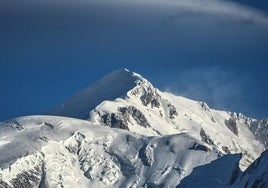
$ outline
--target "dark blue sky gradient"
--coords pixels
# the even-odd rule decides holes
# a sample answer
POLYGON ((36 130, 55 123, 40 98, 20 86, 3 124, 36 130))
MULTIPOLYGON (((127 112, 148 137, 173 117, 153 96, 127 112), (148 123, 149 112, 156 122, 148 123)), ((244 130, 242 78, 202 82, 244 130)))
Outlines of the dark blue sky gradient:
POLYGON ((241 3, 241 4, 255 8, 263 11, 268 12, 268 2, 263 0, 230 0, 237 3, 241 3))
MULTIPOLYGON (((26 115, 42 113, 55 106, 85 87, 113 70, 125 67, 141 74, 152 82, 158 88, 191 98, 206 101, 211 107, 240 112, 253 117, 268 117, 268 81, 267 77, 268 63, 268 24, 260 23, 253 18, 235 18, 227 16, 212 15, 201 12, 193 12, 186 10, 175 11, 161 6, 141 3, 132 4, 122 3, 95 3, 83 1, 66 3, 50 1, 12 1, 2 0, 0 6, 0 120, 26 115)), ((247 0, 245 4, 268 12, 267 3, 247 0)))

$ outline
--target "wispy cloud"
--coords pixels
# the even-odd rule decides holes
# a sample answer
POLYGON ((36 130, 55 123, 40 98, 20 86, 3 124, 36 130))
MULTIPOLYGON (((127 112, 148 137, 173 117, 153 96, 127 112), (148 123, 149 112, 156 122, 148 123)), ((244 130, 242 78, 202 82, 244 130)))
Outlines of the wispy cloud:
POLYGON ((257 9, 246 6, 233 2, 221 0, 170 0, 165 2, 173 5, 173 13, 170 17, 170 21, 175 21, 179 19, 187 17, 188 18, 192 16, 197 17, 201 15, 208 14, 214 16, 220 20, 228 22, 233 21, 238 21, 241 23, 250 24, 248 23, 268 24, 268 15, 264 12, 257 9))
MULTIPOLYGON (((245 91, 245 87, 247 83, 250 78, 250 76, 239 75, 231 70, 218 66, 211 67, 205 66, 200 67, 196 67, 192 69, 184 70, 179 73, 176 79, 176 83, 170 83, 174 89, 174 87, 178 88, 177 94, 198 100, 202 100, 207 102, 215 108, 222 109, 228 109, 232 106, 234 110, 238 105, 240 109, 243 103, 243 95, 245 91)), ((244 105, 243 108, 247 108, 244 105)))

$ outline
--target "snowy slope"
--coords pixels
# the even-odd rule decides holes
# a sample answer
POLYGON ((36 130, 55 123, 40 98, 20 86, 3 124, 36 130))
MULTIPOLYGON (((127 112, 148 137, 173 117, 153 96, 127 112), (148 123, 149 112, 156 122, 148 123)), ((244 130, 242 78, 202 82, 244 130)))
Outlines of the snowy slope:
MULTIPOLYGON (((243 157, 240 166, 243 170, 251 164, 267 147, 267 121, 263 120, 259 121, 254 119, 249 118, 239 113, 234 113, 210 109, 206 103, 192 100, 182 97, 173 95, 173 94, 160 91, 156 88, 147 80, 140 75, 127 70, 123 70, 120 72, 114 72, 113 77, 119 77, 122 72, 129 75, 126 81, 127 85, 136 85, 125 93, 124 97, 121 97, 114 100, 106 100, 101 103, 89 113, 88 120, 94 123, 101 124, 112 127, 120 128, 128 130, 132 132, 149 136, 176 134, 184 132, 191 133, 197 139, 205 142, 225 154, 236 153, 243 153, 243 157)), ((84 94, 83 98, 90 97, 84 94)), ((122 88, 126 88, 123 84, 122 88)))
POLYGON ((129 131, 94 125, 87 121, 69 118, 50 116, 28 116, 0 123, 0 136, 1 140, 0 151, 1 155, 0 164, 0 173, 1 177, 0 186, 7 187, 79 187, 140 187, 153 186, 174 187, 179 184, 180 180, 191 173, 194 167, 207 164, 220 157, 219 152, 207 145, 195 139, 191 135, 184 133, 159 137, 149 137, 130 133, 129 131))

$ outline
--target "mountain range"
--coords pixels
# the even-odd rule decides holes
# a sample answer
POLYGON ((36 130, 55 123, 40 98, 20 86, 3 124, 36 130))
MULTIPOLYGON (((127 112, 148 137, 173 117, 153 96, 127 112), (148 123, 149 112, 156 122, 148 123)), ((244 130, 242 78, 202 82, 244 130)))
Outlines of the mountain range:
POLYGON ((268 188, 268 124, 268 119, 254 119, 240 113, 216 110, 209 107, 205 102, 192 100, 184 97, 161 91, 153 86, 149 81, 138 74, 122 68, 113 72, 86 88, 61 104, 42 115, 21 117, 0 122, 0 187, 121 187, 127 188, 142 187, 177 187, 181 188, 204 187, 226 188, 253 187, 268 188))

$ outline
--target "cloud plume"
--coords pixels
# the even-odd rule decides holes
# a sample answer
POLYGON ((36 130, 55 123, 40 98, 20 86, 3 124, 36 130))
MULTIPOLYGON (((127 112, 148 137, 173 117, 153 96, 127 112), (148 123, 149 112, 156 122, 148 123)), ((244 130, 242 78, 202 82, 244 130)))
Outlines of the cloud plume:
POLYGON ((225 110, 231 107, 234 109, 243 108, 248 108, 245 106, 242 107, 242 103, 246 105, 243 99, 243 92, 245 92, 245 87, 247 83, 251 76, 240 76, 235 72, 229 69, 218 66, 210 67, 212 66, 202 66, 186 70, 181 71, 178 75, 176 79, 176 83, 172 83, 171 88, 178 88, 176 93, 180 95, 192 98, 198 100, 207 101, 212 107, 225 110))

